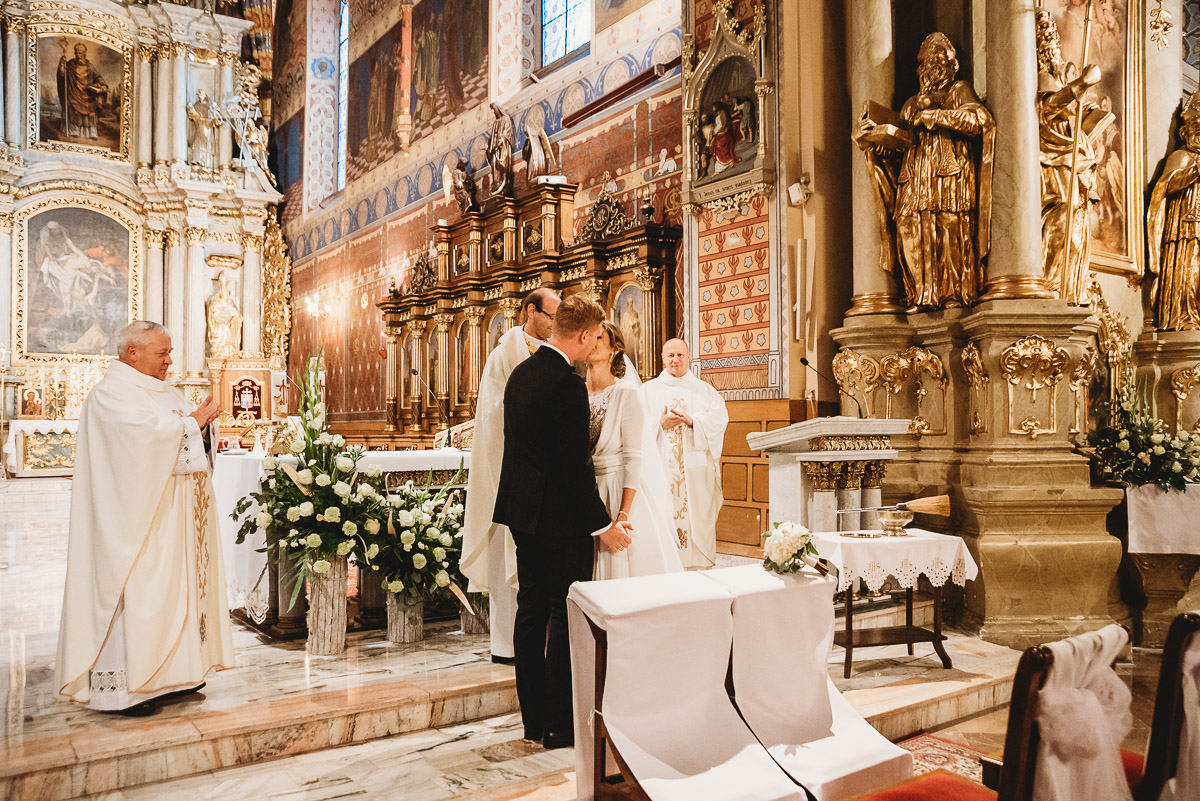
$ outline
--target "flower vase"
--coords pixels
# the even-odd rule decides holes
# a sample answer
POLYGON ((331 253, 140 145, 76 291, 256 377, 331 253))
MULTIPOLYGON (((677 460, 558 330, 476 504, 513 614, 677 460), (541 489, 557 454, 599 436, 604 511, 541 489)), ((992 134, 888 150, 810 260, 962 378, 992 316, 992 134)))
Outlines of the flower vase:
POLYGON ((424 637, 423 614, 423 601, 411 606, 401 603, 398 594, 389 592, 386 599, 387 617, 387 634, 389 642, 398 643, 413 643, 421 641, 424 637))
POLYGON ((312 573, 310 580, 307 651, 313 655, 336 655, 344 652, 347 626, 347 556, 331 557, 329 570, 323 573, 312 573))
POLYGON ((490 630, 489 605, 487 596, 483 593, 467 593, 467 598, 474 613, 465 608, 460 608, 460 621, 463 634, 487 634, 490 630))

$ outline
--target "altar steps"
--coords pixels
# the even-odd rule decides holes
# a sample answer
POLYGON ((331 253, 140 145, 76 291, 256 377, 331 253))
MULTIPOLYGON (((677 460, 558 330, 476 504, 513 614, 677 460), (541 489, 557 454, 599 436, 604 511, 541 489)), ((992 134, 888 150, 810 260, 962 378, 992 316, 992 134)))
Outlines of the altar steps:
MULTIPOLYGON (((45 721, 31 714, 24 736, 10 737, 0 748, 0 799, 55 801, 263 762, 416 731, 483 719, 518 710, 512 668, 486 662, 486 638, 461 635, 449 623, 432 625, 426 642, 412 646, 390 646, 379 641, 379 634, 354 635, 343 658, 308 658, 300 643, 281 646, 262 645, 245 629, 236 632, 243 667, 213 675, 203 695, 165 707, 158 715, 140 720, 99 714, 73 707, 44 711, 45 721)), ((955 633, 946 644, 956 667, 944 671, 926 643, 910 658, 902 646, 858 650, 852 679, 841 679, 842 650, 836 647, 830 657, 831 674, 854 706, 885 735, 894 739, 1007 704, 1018 652, 955 633)), ((876 603, 874 610, 855 611, 857 625, 894 625, 903 615, 903 607, 876 603)), ((917 622, 928 614, 929 602, 917 603, 917 622)))

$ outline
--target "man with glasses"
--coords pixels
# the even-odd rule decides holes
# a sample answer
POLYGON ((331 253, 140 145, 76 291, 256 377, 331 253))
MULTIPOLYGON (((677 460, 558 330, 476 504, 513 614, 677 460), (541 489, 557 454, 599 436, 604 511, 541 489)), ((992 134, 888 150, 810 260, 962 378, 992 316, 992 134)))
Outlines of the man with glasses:
POLYGON ((486 360, 479 386, 463 532, 462 572, 469 580, 469 592, 489 592, 491 645, 492 661, 510 665, 514 659, 513 630, 516 611, 516 567, 515 546, 508 528, 492 522, 504 445, 504 391, 509 377, 517 365, 533 354, 552 333, 555 315, 561 299, 557 293, 547 288, 538 288, 523 300, 524 324, 505 333, 486 360))

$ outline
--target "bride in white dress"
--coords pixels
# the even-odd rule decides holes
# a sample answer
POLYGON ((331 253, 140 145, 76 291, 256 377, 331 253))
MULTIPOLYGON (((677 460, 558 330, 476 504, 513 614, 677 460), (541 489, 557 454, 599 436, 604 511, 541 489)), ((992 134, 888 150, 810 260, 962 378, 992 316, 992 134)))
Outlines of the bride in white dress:
POLYGON ((598 548, 593 579, 598 580, 683 571, 682 565, 670 526, 671 518, 662 504, 669 497, 665 474, 648 425, 639 382, 626 357, 623 335, 615 325, 606 321, 596 348, 587 365, 587 383, 590 407, 590 434, 593 464, 599 493, 614 520, 628 521, 633 527, 632 544, 619 554, 598 548))

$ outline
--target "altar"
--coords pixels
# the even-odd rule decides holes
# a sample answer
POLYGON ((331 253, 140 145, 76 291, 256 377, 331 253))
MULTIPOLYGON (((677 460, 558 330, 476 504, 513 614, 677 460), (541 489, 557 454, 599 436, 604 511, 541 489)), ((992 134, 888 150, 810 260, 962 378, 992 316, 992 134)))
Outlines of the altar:
MULTIPOLYGON (((279 637, 303 632, 304 601, 300 598, 295 606, 281 613, 279 597, 290 598, 290 582, 285 592, 279 592, 281 584, 292 581, 287 575, 281 576, 272 554, 265 553, 266 533, 258 528, 239 545, 236 541, 240 523, 230 516, 237 502, 258 489, 266 453, 220 454, 214 458, 213 484, 216 498, 230 610, 236 617, 258 628, 266 627, 279 637)), ((461 465, 463 471, 453 486, 466 489, 471 453, 453 448, 430 450, 366 452, 359 464, 360 469, 376 467, 383 471, 388 486, 394 487, 409 481, 419 485, 429 481, 434 485, 441 485, 453 480, 461 465)), ((256 515, 258 508, 256 504, 247 509, 242 519, 256 515)), ((283 456, 278 461, 295 463, 295 457, 283 456)))
POLYGON ((80 422, 76 419, 62 420, 31 419, 27 420, 14 420, 9 423, 8 435, 3 448, 4 467, 10 477, 48 477, 69 476, 73 474, 77 430, 80 422))

